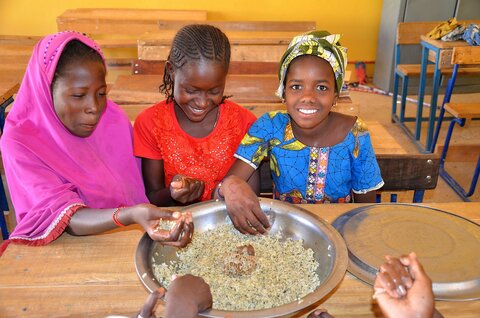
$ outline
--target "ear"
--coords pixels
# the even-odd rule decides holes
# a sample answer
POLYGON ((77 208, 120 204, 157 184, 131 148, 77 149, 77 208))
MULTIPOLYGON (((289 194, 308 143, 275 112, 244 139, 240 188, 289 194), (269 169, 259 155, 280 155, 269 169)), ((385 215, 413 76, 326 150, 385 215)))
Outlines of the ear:
POLYGON ((174 68, 171 62, 170 61, 166 61, 165 63, 165 67, 164 72, 166 72, 170 77, 173 83, 174 79, 174 72, 175 74, 174 68))
POLYGON ((338 105, 337 104, 339 97, 339 93, 336 93, 334 99, 333 98, 333 102, 332 106, 338 105))

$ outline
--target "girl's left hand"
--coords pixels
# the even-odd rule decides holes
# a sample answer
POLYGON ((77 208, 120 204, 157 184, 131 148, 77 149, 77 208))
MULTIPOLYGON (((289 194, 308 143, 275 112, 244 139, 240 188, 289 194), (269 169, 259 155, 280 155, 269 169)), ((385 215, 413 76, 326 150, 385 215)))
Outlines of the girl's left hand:
POLYGON ((199 199, 202 195, 204 191, 205 185, 204 181, 179 174, 174 176, 170 185, 170 192, 172 199, 181 203, 185 204, 199 199))

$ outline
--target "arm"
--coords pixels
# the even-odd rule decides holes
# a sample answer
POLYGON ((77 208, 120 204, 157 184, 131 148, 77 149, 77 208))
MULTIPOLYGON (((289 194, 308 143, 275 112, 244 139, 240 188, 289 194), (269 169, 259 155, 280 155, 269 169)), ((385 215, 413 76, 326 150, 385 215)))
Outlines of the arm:
POLYGON ((174 205, 176 201, 185 204, 196 200, 201 197, 204 191, 204 181, 181 175, 175 175, 169 187, 165 187, 165 177, 163 160, 157 160, 142 158, 142 172, 147 196, 150 202, 158 206, 167 206, 174 205))
POLYGON ((168 206, 173 205, 174 202, 170 194, 170 189, 165 187, 164 178, 164 167, 163 160, 157 160, 151 159, 143 158, 141 159, 142 167, 142 173, 146 191, 146 195, 151 203, 157 206, 168 206))
MULTIPOLYGON (((185 247, 191 240, 194 229, 193 223, 190 214, 184 215, 161 209, 151 204, 140 204, 135 206, 122 208, 117 212, 117 219, 121 224, 126 225, 137 224, 141 225, 152 239, 160 242, 165 245, 169 245, 179 247, 185 247), (174 220, 177 222, 170 231, 162 230, 157 230, 160 219, 174 220)), ((97 209, 81 208, 73 215, 67 228, 67 232, 73 235, 89 235, 101 233, 113 229, 117 227, 114 222, 112 217, 115 209, 97 209)))
POLYGON ((228 214, 234 225, 242 234, 252 234, 265 233, 270 226, 268 219, 261 209, 257 196, 250 186, 246 182, 252 175, 254 171, 253 167, 242 161, 237 159, 228 173, 219 190, 221 196, 225 198, 228 214))

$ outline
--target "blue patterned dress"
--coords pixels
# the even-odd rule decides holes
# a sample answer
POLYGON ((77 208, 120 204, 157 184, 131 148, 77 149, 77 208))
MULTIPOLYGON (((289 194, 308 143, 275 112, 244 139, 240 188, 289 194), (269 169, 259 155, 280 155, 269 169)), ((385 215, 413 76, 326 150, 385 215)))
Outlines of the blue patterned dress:
POLYGON ((371 143, 370 136, 364 122, 358 118, 352 128, 342 142, 330 147, 312 147, 305 145, 295 138, 293 134, 290 117, 286 111, 278 111, 268 113, 259 118, 251 127, 243 139, 234 156, 257 169, 264 158, 268 156, 270 160, 270 167, 274 185, 274 195, 276 199, 296 203, 317 203, 352 202, 352 193, 362 194, 383 187, 383 182, 380 171, 371 143))

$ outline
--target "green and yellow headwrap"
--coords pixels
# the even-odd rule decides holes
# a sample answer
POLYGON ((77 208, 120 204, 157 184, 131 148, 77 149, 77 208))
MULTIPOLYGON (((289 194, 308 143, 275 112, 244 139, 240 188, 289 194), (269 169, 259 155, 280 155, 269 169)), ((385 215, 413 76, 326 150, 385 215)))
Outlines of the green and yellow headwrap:
POLYGON ((297 57, 304 55, 313 55, 324 59, 329 62, 334 72, 336 83, 337 91, 340 92, 342 88, 347 60, 347 49, 339 44, 340 35, 336 34, 331 34, 327 31, 311 31, 295 37, 294 36, 281 60, 279 71, 279 86, 276 95, 283 99, 285 77, 290 63, 297 57))

